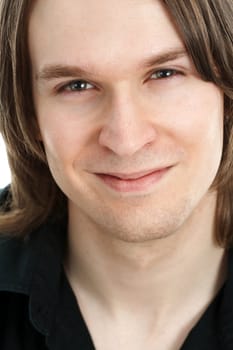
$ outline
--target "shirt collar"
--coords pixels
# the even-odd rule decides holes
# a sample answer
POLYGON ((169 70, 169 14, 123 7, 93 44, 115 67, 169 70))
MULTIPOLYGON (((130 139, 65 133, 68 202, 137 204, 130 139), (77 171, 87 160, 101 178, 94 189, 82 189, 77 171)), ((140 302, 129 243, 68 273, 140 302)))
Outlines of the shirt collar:
POLYGON ((61 276, 63 258, 66 242, 66 225, 60 225, 53 223, 48 223, 29 235, 26 239, 6 236, 0 238, 0 291, 7 291, 15 293, 21 293, 29 296, 29 316, 32 323, 39 332, 45 335, 49 334, 54 313, 58 302, 59 288, 59 283, 61 276))

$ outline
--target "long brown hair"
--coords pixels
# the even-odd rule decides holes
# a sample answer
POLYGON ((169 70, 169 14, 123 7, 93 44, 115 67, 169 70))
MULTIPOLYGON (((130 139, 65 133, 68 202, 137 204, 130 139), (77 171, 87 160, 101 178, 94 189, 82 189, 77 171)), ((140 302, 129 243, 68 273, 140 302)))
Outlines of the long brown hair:
MULTIPOLYGON (((36 118, 33 103, 31 82, 30 59, 28 49, 28 21, 32 0, 0 0, 0 130, 5 140, 12 176, 12 181, 9 193, 1 208, 0 219, 0 232, 18 235, 25 235, 51 217, 59 218, 67 214, 67 202, 65 196, 57 186, 49 170, 42 143, 36 139, 37 127, 36 118)), ((221 245, 226 247, 232 244, 233 238, 233 209, 232 205, 233 189, 233 66, 233 0, 162 0, 163 4, 167 9, 183 40, 187 50, 203 80, 213 82, 224 91, 225 100, 224 131, 224 144, 221 164, 213 186, 218 192, 218 198, 216 214, 216 241, 221 245)))

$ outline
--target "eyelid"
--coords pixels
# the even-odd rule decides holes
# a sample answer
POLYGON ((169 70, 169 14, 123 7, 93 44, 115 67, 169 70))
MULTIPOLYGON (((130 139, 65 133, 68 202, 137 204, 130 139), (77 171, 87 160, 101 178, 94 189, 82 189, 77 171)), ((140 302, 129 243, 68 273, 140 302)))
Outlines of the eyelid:
POLYGON ((152 80, 157 80, 168 79, 180 74, 183 74, 183 72, 178 69, 174 68, 160 68, 153 70, 151 73, 150 77, 151 77, 156 74, 162 72, 169 72, 173 73, 171 75, 167 75, 166 77, 166 75, 163 77, 152 78, 152 80))
POLYGON ((67 92, 71 92, 82 93, 88 90, 90 90, 96 86, 92 83, 86 80, 82 79, 73 79, 56 87, 56 92, 58 93, 67 92), (76 90, 68 89, 71 85, 76 83, 79 82, 92 86, 90 87, 92 88, 88 88, 81 90, 76 90))

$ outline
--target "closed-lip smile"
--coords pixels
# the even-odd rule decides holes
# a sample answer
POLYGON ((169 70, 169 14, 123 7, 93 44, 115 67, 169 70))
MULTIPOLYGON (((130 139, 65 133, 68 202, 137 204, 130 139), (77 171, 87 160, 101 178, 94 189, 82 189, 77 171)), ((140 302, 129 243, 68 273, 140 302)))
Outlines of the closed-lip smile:
POLYGON ((126 173, 116 172, 96 173, 99 179, 112 189, 118 192, 139 192, 147 190, 154 184, 160 180, 167 172, 172 166, 162 166, 155 168, 151 169, 137 172, 126 173))

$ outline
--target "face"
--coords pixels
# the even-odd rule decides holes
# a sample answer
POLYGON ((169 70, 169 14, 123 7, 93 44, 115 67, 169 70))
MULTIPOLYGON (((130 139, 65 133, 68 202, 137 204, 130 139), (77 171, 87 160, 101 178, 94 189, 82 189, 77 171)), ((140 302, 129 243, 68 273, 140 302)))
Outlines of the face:
POLYGON ((34 99, 40 132, 51 172, 58 185, 68 198, 70 212, 83 222, 92 226, 92 228, 126 241, 144 241, 168 236, 182 227, 209 195, 209 189, 218 170, 222 152, 223 130, 223 94, 215 85, 201 80, 185 50, 182 40, 165 10, 158 0, 120 0, 116 2, 112 0, 56 0, 37 0, 32 9, 29 26, 29 46, 32 66, 34 99))

